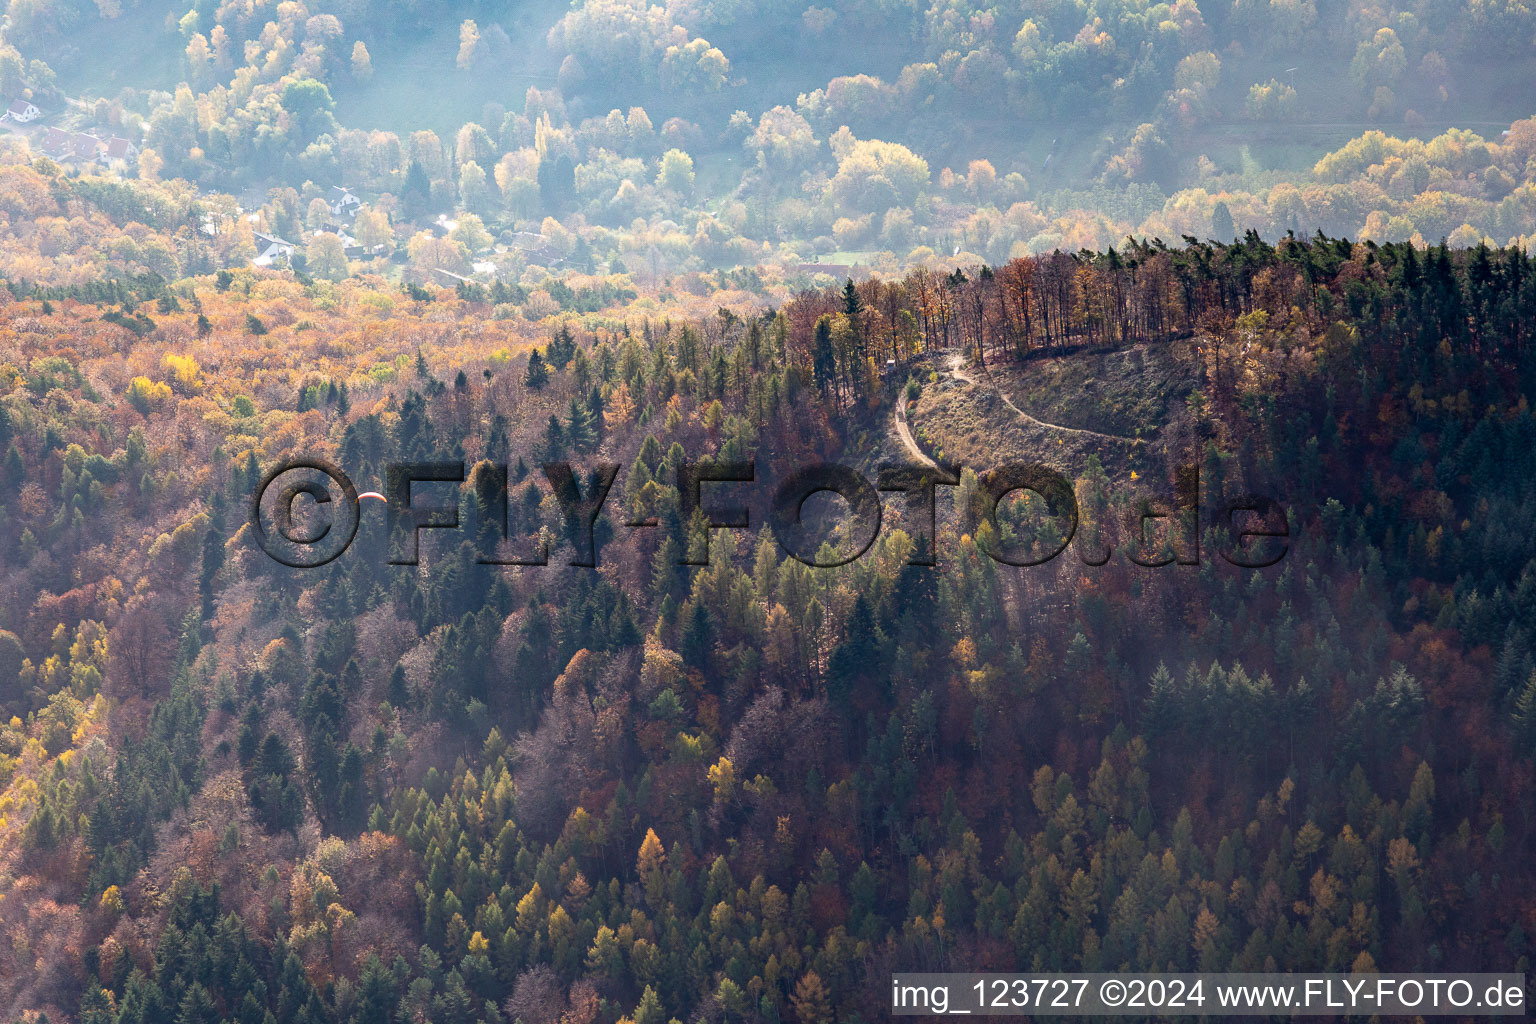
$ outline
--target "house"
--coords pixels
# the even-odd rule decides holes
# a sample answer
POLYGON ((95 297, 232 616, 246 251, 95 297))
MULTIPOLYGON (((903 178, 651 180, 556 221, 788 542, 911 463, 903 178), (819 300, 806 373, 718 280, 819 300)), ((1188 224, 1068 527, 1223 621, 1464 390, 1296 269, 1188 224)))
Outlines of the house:
POLYGON ((75 133, 71 140, 71 151, 69 155, 75 160, 82 163, 98 161, 105 150, 105 143, 97 137, 88 133, 75 133))
POLYGON ((333 186, 329 200, 332 216, 338 218, 354 218, 362 205, 362 200, 343 186, 333 186))
POLYGON ((512 245, 524 258, 528 263, 548 267, 554 267, 564 262, 564 258, 544 234, 524 231, 514 232, 511 239, 512 245))
POLYGON ((271 266, 280 259, 291 260, 295 250, 295 245, 278 237, 259 232, 253 232, 257 253, 252 262, 255 266, 271 266))
POLYGON ((344 251, 348 259, 371 259, 390 255, 392 251, 391 246, 383 243, 376 244, 370 248, 347 236, 342 236, 344 244, 344 251))
POLYGON ((131 162, 137 158, 140 149, 132 141, 114 136, 106 141, 89 132, 74 132, 47 125, 38 144, 43 154, 55 159, 79 164, 96 163, 106 167, 117 161, 131 162))
POLYGON ((29 123, 41 116, 41 112, 34 104, 27 100, 19 98, 12 102, 3 115, 0 115, 0 120, 9 120, 19 123, 29 123))
POLYGON ((104 150, 99 157, 100 162, 105 165, 118 161, 129 162, 136 160, 140 150, 132 141, 115 136, 113 136, 106 141, 104 150))
POLYGON ((41 151, 51 157, 66 157, 72 150, 72 133, 53 126, 47 126, 40 145, 41 151))

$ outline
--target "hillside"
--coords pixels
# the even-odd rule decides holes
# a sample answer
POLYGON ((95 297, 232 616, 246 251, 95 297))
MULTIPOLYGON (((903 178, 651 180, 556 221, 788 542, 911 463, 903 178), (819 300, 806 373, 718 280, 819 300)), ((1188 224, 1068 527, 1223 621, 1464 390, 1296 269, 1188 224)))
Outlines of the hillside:
POLYGON ((182 279, 155 298, 12 298, 3 308, 4 567, 0 827, 0 997, 12 1019, 359 1021, 425 1015, 437 1020, 879 1019, 885 972, 910 966, 1063 969, 1526 968, 1534 689, 1529 637, 1505 627, 1527 604, 1531 495, 1517 474, 1532 431, 1525 335, 1533 267, 1523 254, 1319 242, 1151 253, 1120 321, 1049 317, 1131 279, 1131 269, 1086 256, 1069 295, 1029 288, 1030 328, 999 297, 1052 276, 1050 259, 939 280, 940 308, 986 310, 980 321, 924 322, 925 274, 712 311, 664 308, 654 297, 533 326, 443 288, 412 297, 365 280, 301 285, 276 269, 182 279), (811 459, 862 464, 893 443, 894 400, 927 369, 912 421, 976 450, 975 470, 1040 451, 1015 413, 1072 420, 1048 433, 1139 425, 1147 461, 1073 469, 1085 523, 1070 551, 1046 565, 1013 569, 990 556, 1052 542, 1052 527, 1011 507, 990 526, 972 473, 944 495, 933 568, 922 568, 921 518, 898 506, 865 555, 831 570, 797 562, 760 519, 777 484, 811 459), (371 488, 394 457, 461 461, 460 530, 423 538, 421 567, 390 566, 382 511, 364 510, 357 546, 322 570, 287 570, 261 551, 243 512, 264 469, 320 454, 371 488), (1185 550, 1181 527, 1130 546, 1115 519, 1175 490, 1160 448, 1199 432, 1205 501, 1266 492, 1287 509, 1290 549, 1273 569, 1236 569, 1227 526, 1201 518, 1202 566, 1142 567, 1130 559, 1185 550), (670 486, 683 459, 756 457, 752 527, 704 534, 670 486), (624 467, 595 530, 597 570, 568 567, 575 533, 538 465, 559 458, 624 467), (524 550, 541 535, 553 546, 547 567, 476 566, 477 552, 524 550), (496 523, 495 464, 510 466, 505 542, 496 523), (1077 352, 1064 340, 1101 333, 1114 339, 1077 352))
POLYGON ((1108 352, 1081 353, 968 369, 951 356, 917 368, 914 376, 922 389, 908 416, 926 453, 937 459, 982 469, 1013 462, 1042 461, 1072 476, 1082 473, 1091 454, 1115 478, 1126 478, 1133 470, 1142 475, 1165 476, 1176 463, 1197 459, 1203 446, 1184 407, 1201 371, 1198 361, 1168 345, 1137 345, 1108 352))
POLYGON ((519 5, 382 0, 6 0, 0 25, 0 1015, 5 1024, 864 1024, 889 1018, 895 972, 1529 974, 1536 917, 1536 352, 1536 9, 1520 0, 997 0, 537 0, 519 5))
MULTIPOLYGON (((1528 80, 1536 24, 1522 5, 1478 0, 1363 8, 1335 3, 1133 6, 1111 0, 969 9, 947 2, 832 7, 616 0, 525 6, 507 15, 460 3, 426 9, 394 1, 200 5, 28 3, 4 30, 0 95, 38 107, 35 118, 5 121, 10 143, 76 172, 188 183, 220 209, 210 231, 253 230, 289 243, 274 258, 327 280, 360 273, 537 286, 544 274, 627 274, 658 291, 699 270, 765 274, 792 287, 823 287, 848 275, 1005 262, 1014 256, 1119 248, 1134 239, 1239 238, 1251 229, 1273 244, 1289 232, 1460 246, 1520 244, 1536 234, 1528 80), (93 60, 105 43, 150 55, 135 62, 93 60), (323 212, 346 188, 357 204, 323 212)), ((230 270, 262 255, 240 240, 221 249, 217 264, 230 270)))

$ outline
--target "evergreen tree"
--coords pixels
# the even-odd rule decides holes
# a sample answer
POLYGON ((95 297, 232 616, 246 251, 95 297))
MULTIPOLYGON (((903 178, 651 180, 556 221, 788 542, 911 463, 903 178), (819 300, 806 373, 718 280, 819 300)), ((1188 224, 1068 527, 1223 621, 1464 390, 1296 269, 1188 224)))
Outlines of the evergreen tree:
POLYGON ((549 380, 549 370, 539 350, 535 348, 529 353, 527 369, 524 378, 524 385, 534 390, 542 389, 549 380))
POLYGON ((431 185, 425 170, 418 160, 412 160, 408 166, 404 184, 401 191, 402 209, 408 219, 414 220, 419 218, 428 211, 431 200, 431 185))
POLYGON ((389 675, 389 684, 384 692, 384 697, 396 711, 410 707, 410 685, 406 681, 406 667, 397 662, 389 675))
POLYGON ((1532 672, 1515 700, 1513 718, 1517 733, 1520 749, 1528 751, 1536 749, 1536 672, 1532 672))
POLYGON ((565 431, 565 438, 573 450, 581 455, 587 453, 596 447, 598 436, 596 422, 588 406, 573 395, 569 404, 567 424, 565 431))
POLYGON ((568 325, 563 324, 552 339, 547 351, 548 362, 554 369, 563 370, 572 360, 576 353, 576 344, 568 325))
POLYGON ((814 380, 819 390, 825 395, 832 391, 836 372, 836 358, 832 342, 831 321, 829 317, 823 316, 816 321, 814 328, 814 336, 812 354, 814 380))
POLYGON ((224 539, 220 530, 216 528, 211 528, 204 534, 202 556, 202 564, 199 581, 199 588, 202 620, 207 621, 212 618, 214 610, 215 582, 218 574, 224 565, 225 557, 224 539))
POLYGON ((686 665, 703 670, 707 668, 714 642, 714 626, 710 612, 701 601, 694 601, 690 612, 685 615, 680 636, 680 652, 686 665))
POLYGON ((1224 244, 1230 243, 1235 237, 1235 225, 1230 209, 1225 201, 1219 201, 1213 206, 1212 219, 1212 235, 1215 241, 1224 244))

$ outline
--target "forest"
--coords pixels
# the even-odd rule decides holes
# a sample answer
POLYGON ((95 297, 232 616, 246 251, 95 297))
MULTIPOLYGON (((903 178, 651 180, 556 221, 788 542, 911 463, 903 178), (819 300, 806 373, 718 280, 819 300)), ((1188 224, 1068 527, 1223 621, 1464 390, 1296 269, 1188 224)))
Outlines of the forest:
MULTIPOLYGON (((517 345, 486 295, 421 286, 418 297, 264 270, 97 288, 11 288, 6 309, 5 483, 0 838, 6 880, 0 997, 18 1019, 101 1021, 880 1020, 887 972, 918 969, 1526 969, 1528 953, 1536 671, 1528 629, 1533 591, 1529 323, 1536 306, 1536 264, 1520 251, 1251 236, 1241 245, 1142 246, 803 291, 778 308, 574 317, 517 345), (686 460, 756 458, 763 487, 812 458, 872 468, 894 460, 888 417, 961 385, 945 367, 966 365, 980 387, 1124 346, 1176 360, 1196 384, 1159 436, 1197 441, 1207 496, 1269 490, 1286 501, 1293 549, 1271 569, 1137 564, 1121 528, 1140 505, 1136 471, 1111 477, 1095 454, 1069 467, 1087 525, 1064 558, 1016 569, 985 553, 1048 532, 1028 503, 987 511, 971 467, 941 497, 932 553, 899 499, 867 556, 824 570, 786 556, 766 529, 704 530, 704 511, 682 518, 675 468, 686 460), (474 467, 456 490, 463 530, 423 533, 420 566, 389 565, 383 519, 366 519, 354 549, 317 571, 282 567, 252 543, 246 508, 261 472, 289 457, 329 457, 371 487, 389 461, 449 458, 474 467), (535 460, 623 466, 597 529, 598 569, 567 568, 571 525, 535 460), (553 551, 548 569, 483 566, 476 551, 543 540, 553 551)), ((1168 494, 1177 453, 1152 453, 1139 483, 1168 494)))
MULTIPOLYGON (((206 274, 208 250, 240 265, 269 255, 253 234, 286 243, 272 258, 329 281, 369 274, 516 283, 506 312, 535 320, 564 308, 559 281, 571 271, 663 292, 700 272, 753 269, 767 286, 826 288, 850 275, 1122 247, 1127 235, 1176 243, 1185 235, 1231 243, 1252 229, 1273 245, 1288 232, 1459 247, 1524 245, 1536 232, 1530 88, 1536 16, 1521 0, 1394 1, 1296 0, 1137 4, 1116 0, 1005 0, 992 7, 879 0, 835 8, 761 2, 582 0, 566 9, 535 4, 514 14, 465 3, 425 5, 389 0, 199 2, 186 11, 156 0, 9 0, 0 46, 0 97, 36 108, 33 120, 0 123, 5 161, 77 180, 115 224, 155 227, 179 238, 168 252, 120 243, 103 254, 122 273, 206 274), (93 46, 119 37, 154 56, 133 67, 92 60, 93 46)), ((87 281, 99 232, 36 203, 49 189, 19 180, 10 218, 66 217, 46 241, 29 236, 4 258, 8 278, 87 281)))
POLYGON ((1523 0, 852 0, 579 0, 510 6, 454 0, 4 0, 0 49, 0 1021, 43 1024, 858 1024, 887 1019, 893 972, 1529 972, 1536 924, 1536 296, 1536 10, 1523 0), (298 462, 337 466, 366 500, 329 485, 276 497, 298 462), (848 482, 780 516, 785 484, 848 482), (306 563, 286 554, 340 538, 335 554, 306 563))

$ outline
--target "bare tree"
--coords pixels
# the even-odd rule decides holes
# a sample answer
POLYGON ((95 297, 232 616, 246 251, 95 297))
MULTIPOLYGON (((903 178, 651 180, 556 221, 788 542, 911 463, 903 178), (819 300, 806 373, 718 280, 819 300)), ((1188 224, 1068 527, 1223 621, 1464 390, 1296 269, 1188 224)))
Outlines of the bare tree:
POLYGON ((108 646, 110 653, 109 677, 116 686, 131 687, 140 696, 149 696, 152 687, 165 682, 175 650, 163 609, 142 598, 131 602, 109 633, 108 646))
POLYGON ((567 999, 563 987, 552 968, 544 964, 539 964, 521 973, 516 981, 512 995, 506 999, 503 1008, 508 1019, 526 1024, 558 1024, 567 1007, 567 999))

